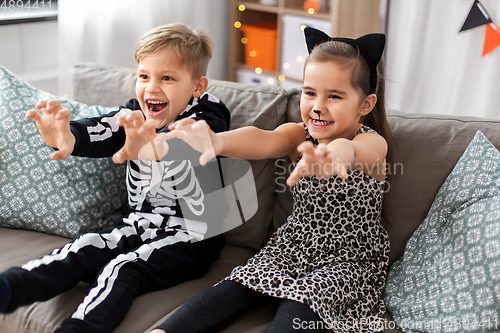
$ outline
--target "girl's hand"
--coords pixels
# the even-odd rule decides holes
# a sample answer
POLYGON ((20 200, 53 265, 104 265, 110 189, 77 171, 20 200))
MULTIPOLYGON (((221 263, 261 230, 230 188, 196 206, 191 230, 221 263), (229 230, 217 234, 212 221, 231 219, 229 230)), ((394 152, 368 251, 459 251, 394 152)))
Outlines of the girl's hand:
POLYGON ((118 126, 123 126, 126 134, 124 146, 112 156, 113 161, 120 164, 127 160, 145 159, 150 160, 160 160, 168 151, 168 146, 166 143, 162 145, 156 146, 153 145, 153 141, 157 136, 153 121, 145 121, 143 113, 139 109, 128 114, 120 116, 117 120, 118 126))
POLYGON ((222 150, 223 142, 210 128, 208 124, 203 120, 193 122, 193 119, 185 119, 173 124, 169 128, 174 129, 170 132, 166 133, 161 133, 155 141, 155 143, 160 144, 167 139, 177 138, 181 139, 190 145, 194 149, 202 153, 200 157, 200 164, 204 166, 213 158, 217 156, 222 150))
POLYGON ((25 118, 34 120, 44 141, 50 146, 59 150, 51 154, 51 158, 55 160, 65 160, 73 151, 76 140, 70 129, 70 122, 71 112, 68 108, 62 109, 60 100, 50 100, 48 101, 40 101, 34 106, 38 109, 43 109, 43 113, 41 114, 35 109, 28 110, 25 118))
POLYGON ((307 141, 300 144, 297 149, 302 155, 302 157, 290 175, 287 180, 287 185, 292 186, 296 184, 301 177, 310 176, 329 177, 334 175, 338 175, 345 179, 348 175, 348 171, 350 170, 350 164, 343 161, 325 144, 321 142, 315 149, 311 142, 307 141))

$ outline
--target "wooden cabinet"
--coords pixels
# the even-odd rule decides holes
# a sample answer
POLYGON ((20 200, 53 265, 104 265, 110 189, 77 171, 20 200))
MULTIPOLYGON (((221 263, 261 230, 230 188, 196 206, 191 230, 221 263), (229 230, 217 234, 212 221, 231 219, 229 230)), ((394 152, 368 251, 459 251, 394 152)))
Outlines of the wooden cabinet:
MULTIPOLYGON (((254 75, 261 74, 266 77, 275 79, 263 80, 262 84, 284 85, 285 82, 294 82, 299 85, 302 77, 288 77, 282 72, 286 72, 282 65, 289 66, 282 63, 283 37, 290 39, 288 28, 284 29, 284 22, 289 18, 317 19, 328 24, 330 31, 324 31, 333 36, 358 37, 364 34, 374 32, 381 32, 384 26, 380 18, 380 0, 329 0, 309 1, 314 5, 320 2, 322 7, 318 10, 308 12, 303 0, 230 0, 230 17, 231 21, 230 34, 229 80, 236 81, 238 71, 245 71, 254 75), (258 68, 254 65, 249 67, 245 62, 245 33, 241 30, 242 25, 258 26, 264 24, 271 24, 274 22, 276 27, 275 56, 275 65, 273 70, 258 68), (262 3, 275 3, 270 5, 262 3)), ((292 37, 298 44, 300 48, 305 48, 304 36, 296 33, 292 37)))

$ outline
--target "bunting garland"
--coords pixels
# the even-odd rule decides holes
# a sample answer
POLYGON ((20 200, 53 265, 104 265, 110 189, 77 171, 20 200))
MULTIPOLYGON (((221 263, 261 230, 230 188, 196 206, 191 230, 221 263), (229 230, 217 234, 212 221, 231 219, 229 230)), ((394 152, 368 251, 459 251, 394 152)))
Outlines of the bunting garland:
POLYGON ((477 0, 475 0, 467 17, 462 27, 459 32, 465 31, 474 28, 481 26, 486 25, 486 29, 482 56, 484 56, 492 51, 500 45, 500 28, 493 22, 481 3, 477 0))

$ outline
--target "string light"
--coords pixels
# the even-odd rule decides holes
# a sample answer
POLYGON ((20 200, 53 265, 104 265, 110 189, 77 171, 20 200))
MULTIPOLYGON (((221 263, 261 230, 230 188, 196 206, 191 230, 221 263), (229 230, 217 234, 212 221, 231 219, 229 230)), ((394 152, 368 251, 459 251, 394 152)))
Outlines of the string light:
POLYGON ((268 84, 270 84, 270 85, 274 84, 274 78, 271 77, 267 79, 268 84))
POLYGON ((247 44, 248 42, 248 38, 246 37, 242 37, 241 40, 242 45, 243 44, 247 44))
POLYGON ((256 69, 255 67, 255 73, 257 74, 261 74, 263 70, 262 69, 261 67, 257 67, 256 69))
POLYGON ((234 21, 234 27, 236 28, 240 28, 242 24, 241 23, 240 21, 236 21, 235 23, 234 21))
POLYGON ((241 4, 238 6, 239 11, 243 12, 243 10, 244 12, 246 8, 245 5, 241 4))
POLYGON ((284 81, 286 79, 285 75, 282 74, 278 76, 278 80, 280 81, 284 81))

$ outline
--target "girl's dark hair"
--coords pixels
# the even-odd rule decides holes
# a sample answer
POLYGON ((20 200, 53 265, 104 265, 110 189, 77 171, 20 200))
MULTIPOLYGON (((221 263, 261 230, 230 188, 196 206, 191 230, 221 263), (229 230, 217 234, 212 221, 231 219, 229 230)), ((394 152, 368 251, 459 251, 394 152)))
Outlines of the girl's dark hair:
MULTIPOLYGON (((329 41, 315 46, 306 60, 305 68, 309 62, 323 62, 332 61, 341 66, 351 69, 351 84, 360 91, 362 100, 369 95, 370 87, 370 69, 367 62, 358 49, 346 43, 337 41, 329 41)), ((377 100, 376 104, 371 112, 365 116, 361 118, 361 122, 365 125, 377 131, 386 141, 388 145, 388 152, 386 158, 386 165, 391 165, 394 161, 394 151, 397 146, 395 136, 387 120, 385 104, 385 80, 384 61, 382 57, 377 67, 377 83, 376 92, 377 100)), ((387 224, 390 220, 386 214, 387 210, 386 205, 384 200, 384 219, 387 224)), ((388 188, 391 176, 390 172, 387 176, 386 188, 388 188)))

